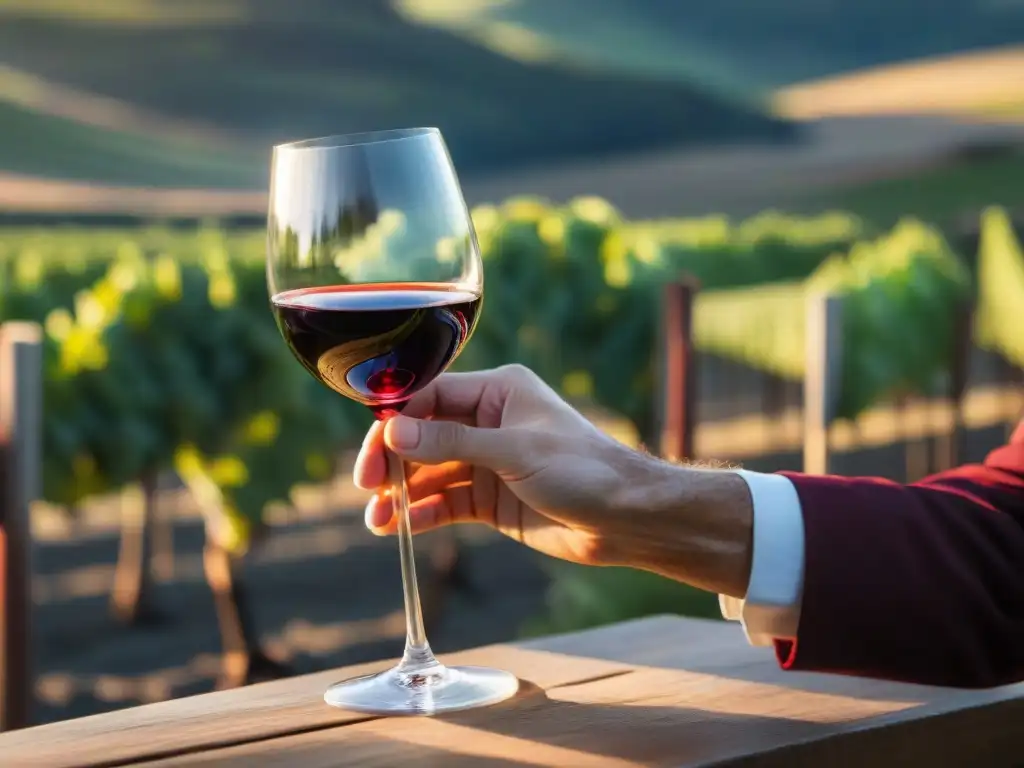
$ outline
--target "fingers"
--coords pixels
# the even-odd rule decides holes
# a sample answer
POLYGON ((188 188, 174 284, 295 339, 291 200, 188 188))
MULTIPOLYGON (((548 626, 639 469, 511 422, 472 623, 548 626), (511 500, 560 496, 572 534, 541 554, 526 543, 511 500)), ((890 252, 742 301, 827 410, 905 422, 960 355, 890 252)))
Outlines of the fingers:
MULTIPOLYGON (((412 505, 430 496, 441 494, 457 486, 471 483, 474 478, 474 469, 468 465, 457 463, 450 463, 437 466, 422 466, 413 471, 407 481, 408 497, 412 505)), ((392 514, 392 490, 388 489, 374 495, 367 507, 367 526, 373 529, 384 526, 390 519, 392 514)), ((466 517, 475 517, 476 513, 472 507, 473 497, 472 492, 467 496, 460 495, 457 500, 460 505, 464 503, 469 505, 465 511, 466 517)), ((491 478, 492 486, 495 481, 491 478)))
MULTIPOLYGON (((471 489, 467 486, 457 486, 415 501, 409 507, 411 532, 418 534, 446 525, 470 522, 482 522, 472 515, 471 489)), ((367 505, 365 515, 366 526, 377 536, 395 535, 398 529, 398 518, 394 515, 393 500, 390 495, 376 494, 367 505)))
POLYGON ((403 415, 419 419, 431 416, 447 419, 474 417, 484 392, 500 375, 498 371, 476 371, 463 373, 447 373, 443 374, 426 386, 409 400, 403 409, 403 415))
POLYGON ((356 486, 365 490, 374 490, 384 485, 387 479, 387 471, 386 458, 383 437, 384 422, 374 422, 366 434, 353 469, 353 478, 356 486))
POLYGON ((407 402, 402 411, 403 415, 419 419, 430 417, 447 420, 466 420, 478 426, 498 426, 505 401, 513 391, 525 389, 537 391, 544 390, 551 391, 532 371, 520 365, 507 365, 495 369, 456 373, 445 373, 427 385, 407 402))
POLYGON ((426 465, 418 467, 410 475, 407 481, 408 494, 411 501, 416 501, 425 497, 442 492, 450 487, 474 481, 474 469, 470 465, 459 462, 450 462, 434 466, 426 465))
POLYGON ((426 464, 437 464, 449 461, 464 461, 512 476, 523 470, 523 463, 529 455, 527 447, 516 442, 517 433, 499 429, 507 397, 515 388, 537 386, 536 376, 520 366, 506 366, 495 370, 444 374, 415 395, 405 406, 401 415, 388 420, 385 425, 375 424, 367 434, 355 466, 354 477, 357 487, 369 490, 381 487, 387 480, 386 447, 406 460, 426 464))
MULTIPOLYGON (((564 526, 549 519, 534 510, 519 505, 514 513, 480 517, 475 516, 472 511, 472 491, 469 485, 463 485, 424 497, 410 504, 410 529, 414 536, 451 524, 482 523, 519 542, 543 549, 545 543, 567 533, 564 526)), ((398 522, 390 495, 376 494, 366 507, 366 525, 376 536, 392 536, 398 533, 398 522)), ((558 549, 558 545, 552 545, 552 549, 558 549)))
POLYGON ((469 463, 508 475, 522 472, 524 461, 533 461, 537 457, 527 455, 526 446, 521 444, 526 437, 526 432, 509 429, 470 427, 456 421, 438 420, 420 420, 400 415, 387 420, 383 431, 384 441, 388 448, 405 460, 426 464, 437 464, 453 461, 469 463))
POLYGON ((378 535, 385 535, 395 527, 392 523, 393 511, 393 502, 389 492, 385 492, 373 495, 367 503, 364 513, 364 522, 367 528, 378 535))
MULTIPOLYGON (((355 485, 364 490, 378 490, 389 483, 386 449, 383 438, 384 422, 375 422, 368 431, 354 465, 353 476, 355 485)), ((446 478, 443 485, 432 486, 433 490, 416 493, 415 487, 417 482, 421 482, 429 476, 423 473, 426 467, 417 466, 414 471, 407 470, 409 475, 410 492, 416 497, 436 492, 446 485, 470 478, 461 476, 456 480, 450 475, 451 468, 440 464, 441 474, 434 476, 446 478)))
MULTIPOLYGON (((473 507, 473 491, 470 486, 473 478, 473 468, 465 464, 452 463, 433 467, 419 467, 408 480, 410 509, 433 497, 448 497, 445 501, 451 504, 458 518, 475 519, 477 514, 473 507)), ((391 519, 393 503, 391 490, 389 487, 384 493, 375 494, 367 505, 366 516, 367 527, 373 530, 385 527, 389 521, 396 530, 397 523, 391 519)))

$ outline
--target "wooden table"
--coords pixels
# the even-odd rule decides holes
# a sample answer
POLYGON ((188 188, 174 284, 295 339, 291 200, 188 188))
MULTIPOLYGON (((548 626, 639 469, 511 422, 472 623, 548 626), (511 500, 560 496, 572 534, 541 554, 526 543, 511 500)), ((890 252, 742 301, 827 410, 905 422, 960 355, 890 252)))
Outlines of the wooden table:
POLYGON ((524 681, 520 695, 503 705, 433 718, 385 718, 351 714, 325 706, 320 697, 329 682, 387 666, 379 663, 150 705, 0 735, 0 764, 5 768, 111 766, 217 766, 221 768, 310 768, 332 766, 555 766, 565 768, 704 765, 774 767, 987 766, 1024 765, 1024 684, 986 691, 963 691, 779 671, 765 649, 750 648, 736 625, 671 617, 656 617, 576 634, 471 650, 446 657, 450 661, 496 665, 513 671, 524 681))

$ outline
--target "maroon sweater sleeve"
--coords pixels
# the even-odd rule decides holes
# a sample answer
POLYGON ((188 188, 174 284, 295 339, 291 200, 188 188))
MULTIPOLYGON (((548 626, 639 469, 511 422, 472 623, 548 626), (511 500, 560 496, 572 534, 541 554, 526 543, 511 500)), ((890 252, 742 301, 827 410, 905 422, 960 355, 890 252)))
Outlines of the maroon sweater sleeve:
POLYGON ((805 531, 805 569, 800 621, 796 641, 776 641, 776 652, 783 668, 850 674, 956 687, 985 687, 1024 680, 1024 421, 1007 445, 991 453, 981 465, 966 465, 907 486, 879 479, 822 477, 785 473, 795 484, 802 507, 805 531))

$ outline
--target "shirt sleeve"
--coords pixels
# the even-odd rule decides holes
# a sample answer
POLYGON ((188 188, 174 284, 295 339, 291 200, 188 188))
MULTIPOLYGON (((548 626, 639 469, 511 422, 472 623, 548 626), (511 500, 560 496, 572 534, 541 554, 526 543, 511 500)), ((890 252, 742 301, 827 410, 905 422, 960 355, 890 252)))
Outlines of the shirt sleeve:
POLYGON ((751 645, 769 646, 776 640, 790 640, 796 637, 802 599, 805 551, 803 515, 800 500, 794 485, 786 476, 740 470, 736 472, 745 480, 750 491, 753 509, 753 540, 751 573, 747 591, 743 599, 719 595, 720 606, 724 618, 740 622, 751 645))

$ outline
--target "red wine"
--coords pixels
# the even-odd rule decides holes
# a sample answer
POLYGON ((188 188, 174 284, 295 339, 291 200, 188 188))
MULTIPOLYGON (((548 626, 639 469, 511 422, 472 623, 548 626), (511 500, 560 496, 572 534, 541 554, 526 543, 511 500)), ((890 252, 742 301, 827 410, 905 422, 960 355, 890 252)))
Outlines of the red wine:
POLYGON ((371 408, 378 418, 400 411, 406 401, 449 366, 473 332, 481 303, 481 295, 443 284, 421 283, 386 283, 309 288, 285 292, 271 298, 277 323, 291 351, 314 377, 334 390, 371 408))

